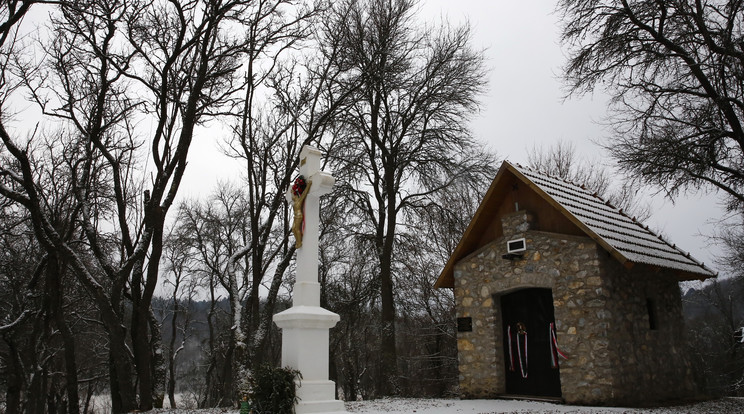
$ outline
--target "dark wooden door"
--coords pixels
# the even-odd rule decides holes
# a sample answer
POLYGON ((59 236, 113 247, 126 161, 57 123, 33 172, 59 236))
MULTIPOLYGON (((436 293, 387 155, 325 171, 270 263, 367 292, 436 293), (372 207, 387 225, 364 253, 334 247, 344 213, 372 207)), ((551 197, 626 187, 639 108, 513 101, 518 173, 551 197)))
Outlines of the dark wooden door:
POLYGON ((528 288, 511 293, 501 297, 505 364, 506 394, 551 397, 561 397, 560 376, 558 367, 551 362, 550 329, 554 319, 552 290, 543 288, 528 288))

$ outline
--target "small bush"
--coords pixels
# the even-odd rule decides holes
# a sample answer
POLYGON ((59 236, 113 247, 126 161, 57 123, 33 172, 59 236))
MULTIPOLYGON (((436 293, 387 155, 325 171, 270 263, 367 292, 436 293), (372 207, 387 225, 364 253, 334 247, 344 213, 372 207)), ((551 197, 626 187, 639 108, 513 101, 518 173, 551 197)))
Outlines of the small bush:
POLYGON ((295 379, 301 379, 301 375, 299 371, 287 368, 274 367, 265 363, 253 371, 249 381, 250 385, 248 396, 251 405, 256 412, 260 414, 289 414, 293 413, 295 403, 298 401, 295 379))

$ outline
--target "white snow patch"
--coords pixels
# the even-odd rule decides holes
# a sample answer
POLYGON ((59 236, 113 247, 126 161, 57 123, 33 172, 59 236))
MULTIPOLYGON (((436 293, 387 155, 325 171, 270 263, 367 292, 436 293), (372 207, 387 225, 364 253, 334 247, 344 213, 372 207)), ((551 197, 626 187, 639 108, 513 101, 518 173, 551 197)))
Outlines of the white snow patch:
POLYGON ((600 411, 581 411, 584 407, 569 406, 542 402, 518 400, 457 400, 435 399, 380 399, 375 401, 352 402, 346 403, 347 409, 353 413, 375 414, 380 413, 416 413, 433 414, 466 413, 480 414, 503 413, 585 413, 621 413, 625 410, 621 408, 604 408, 600 411))
MULTIPOLYGON (((744 398, 727 398, 694 404, 656 408, 589 407, 557 404, 542 402, 519 400, 477 400, 385 398, 371 401, 345 402, 345 406, 350 413, 369 414, 411 413, 422 414, 516 414, 529 413, 552 414, 613 414, 617 413, 630 414, 639 414, 643 413, 656 414, 701 414, 744 413, 744 398)), ((152 411, 152 413, 185 414, 238 414, 240 410, 234 409, 215 408, 202 410, 188 409, 171 410, 165 409, 152 411)))

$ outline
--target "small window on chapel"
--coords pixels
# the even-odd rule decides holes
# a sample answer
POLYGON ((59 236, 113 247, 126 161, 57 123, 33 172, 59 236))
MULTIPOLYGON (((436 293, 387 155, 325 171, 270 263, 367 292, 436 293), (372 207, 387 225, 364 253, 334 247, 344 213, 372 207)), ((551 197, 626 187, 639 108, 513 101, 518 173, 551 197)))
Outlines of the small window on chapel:
POLYGON ((650 330, 657 330, 658 325, 657 316, 656 304, 653 299, 647 298, 646 301, 647 311, 648 315, 649 327, 650 330))
POLYGON ((457 319, 457 331, 460 332, 472 332, 472 318, 470 317, 460 317, 458 318, 457 319))

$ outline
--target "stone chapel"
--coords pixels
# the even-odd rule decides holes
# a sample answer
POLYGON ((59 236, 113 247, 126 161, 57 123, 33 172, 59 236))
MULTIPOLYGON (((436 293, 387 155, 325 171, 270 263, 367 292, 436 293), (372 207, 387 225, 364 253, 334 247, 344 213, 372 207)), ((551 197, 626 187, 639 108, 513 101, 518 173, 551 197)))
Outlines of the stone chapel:
POLYGON ((502 396, 515 396, 561 400, 570 404, 633 405, 692 397, 695 390, 684 344, 679 281, 716 277, 713 271, 587 189, 505 161, 434 286, 455 289, 460 392, 464 398, 490 398, 502 396))

